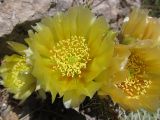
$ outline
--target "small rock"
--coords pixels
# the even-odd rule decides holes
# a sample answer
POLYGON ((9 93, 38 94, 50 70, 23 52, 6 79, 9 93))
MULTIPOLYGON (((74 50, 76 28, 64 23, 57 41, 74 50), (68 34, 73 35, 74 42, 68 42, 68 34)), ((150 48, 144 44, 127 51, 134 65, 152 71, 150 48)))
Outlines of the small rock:
MULTIPOLYGON (((53 0, 55 1, 49 0, 6 0, 3 2, 1 2, 0 7, 0 36, 7 34, 12 31, 15 25, 22 23, 26 21, 29 21, 41 18, 42 17, 49 14, 49 9, 52 4, 53 3, 57 1, 53 0)), ((68 1, 71 1, 69 0, 60 0, 57 5, 62 8, 64 8, 63 4, 64 5, 67 5, 68 1)), ((52 15, 54 14, 52 11, 52 15)))
POLYGON ((19 120, 17 114, 14 112, 10 111, 6 116, 3 116, 3 120, 19 120))

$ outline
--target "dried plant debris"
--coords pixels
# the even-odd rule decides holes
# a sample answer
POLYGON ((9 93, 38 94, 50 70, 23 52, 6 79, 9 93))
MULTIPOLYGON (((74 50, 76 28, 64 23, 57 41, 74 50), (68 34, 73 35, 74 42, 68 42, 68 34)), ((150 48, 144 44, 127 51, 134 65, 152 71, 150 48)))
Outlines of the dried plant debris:
POLYGON ((0 120, 18 120, 18 116, 12 109, 8 102, 9 102, 9 95, 6 89, 2 89, 2 86, 0 86, 0 120))
POLYGON ((142 4, 142 8, 149 9, 150 9, 150 15, 153 16, 160 17, 160 0, 143 0, 142 4))
POLYGON ((20 120, 85 120, 85 118, 84 116, 73 109, 66 109, 63 104, 62 99, 57 97, 54 103, 51 102, 51 96, 48 92, 47 95, 47 99, 43 101, 44 100, 38 99, 37 98, 37 94, 34 94, 21 105, 17 106, 16 110, 15 108, 16 113, 19 113, 20 120))
POLYGON ((137 112, 129 112, 127 113, 124 109, 120 108, 118 119, 119 117, 119 120, 160 120, 160 107, 159 110, 158 108, 156 112, 152 113, 146 111, 142 109, 140 110, 135 111, 137 112))
POLYGON ((100 98, 96 95, 90 100, 91 99, 86 99, 82 105, 80 107, 80 112, 84 113, 94 118, 96 119, 94 120, 116 120, 118 119, 118 115, 119 107, 118 105, 113 103, 113 102, 109 96, 108 97, 104 99, 105 98, 100 98))
POLYGON ((8 99, 9 95, 6 89, 0 89, 0 115, 6 110, 8 106, 7 107, 8 101, 8 99))

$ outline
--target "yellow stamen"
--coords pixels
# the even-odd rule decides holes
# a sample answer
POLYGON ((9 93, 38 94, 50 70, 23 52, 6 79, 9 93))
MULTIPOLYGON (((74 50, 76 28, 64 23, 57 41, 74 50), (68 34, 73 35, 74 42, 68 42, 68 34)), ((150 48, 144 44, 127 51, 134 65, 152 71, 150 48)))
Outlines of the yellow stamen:
POLYGON ((50 50, 51 55, 50 60, 54 62, 57 63, 53 65, 53 70, 59 70, 61 72, 62 76, 73 77, 77 75, 80 76, 82 68, 83 69, 85 69, 88 62, 90 60, 89 55, 89 49, 86 43, 86 39, 84 37, 78 36, 71 36, 70 39, 62 40, 59 41, 53 49, 54 50, 50 50))
POLYGON ((134 98, 138 99, 140 95, 142 95, 146 94, 147 90, 150 86, 151 82, 152 84, 151 80, 147 79, 146 76, 146 66, 145 61, 142 60, 144 59, 133 51, 129 57, 128 59, 127 68, 128 69, 130 73, 130 77, 128 78, 123 82, 116 84, 115 86, 123 90, 128 96, 128 98, 134 98))
MULTIPOLYGON (((19 58, 19 61, 14 65, 12 70, 11 73, 13 80, 13 82, 17 88, 19 88, 23 86, 25 84, 22 80, 18 79, 21 73, 22 74, 23 74, 29 70, 29 68, 26 64, 25 58, 23 55, 20 60, 19 58)), ((28 74, 27 72, 26 74, 28 74)))

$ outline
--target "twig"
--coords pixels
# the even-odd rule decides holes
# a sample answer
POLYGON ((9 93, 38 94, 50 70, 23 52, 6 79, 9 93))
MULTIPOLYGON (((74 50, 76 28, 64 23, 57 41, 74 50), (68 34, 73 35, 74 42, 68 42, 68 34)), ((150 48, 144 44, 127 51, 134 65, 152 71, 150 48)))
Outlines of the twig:
POLYGON ((92 5, 92 9, 93 9, 103 3, 105 0, 101 0, 100 2, 93 6, 92 5))

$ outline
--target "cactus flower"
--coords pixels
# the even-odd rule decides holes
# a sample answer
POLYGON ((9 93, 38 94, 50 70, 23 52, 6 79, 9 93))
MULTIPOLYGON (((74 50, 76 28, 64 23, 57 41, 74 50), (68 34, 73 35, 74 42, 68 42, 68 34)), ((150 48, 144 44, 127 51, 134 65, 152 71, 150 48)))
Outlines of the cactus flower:
POLYGON ((137 40, 153 40, 155 42, 154 45, 159 45, 160 37, 160 20, 157 18, 151 17, 148 15, 149 11, 148 10, 140 9, 134 9, 129 16, 130 17, 126 17, 122 26, 122 28, 121 33, 124 38, 122 42, 126 44, 131 43, 137 40))
POLYGON ((74 107, 78 106, 83 101, 86 96, 92 97, 95 93, 101 86, 101 82, 94 80, 99 74, 107 68, 110 62, 113 53, 113 49, 115 34, 114 32, 110 31, 105 19, 103 16, 97 17, 93 15, 89 9, 88 9, 81 6, 77 7, 72 7, 67 11, 63 13, 58 13, 53 17, 48 17, 44 19, 34 27, 35 33, 33 31, 29 31, 29 36, 26 40, 33 53, 32 57, 33 63, 33 70, 32 74, 37 78, 37 82, 41 88, 52 93, 52 100, 54 101, 55 97, 58 93, 63 99, 65 105, 69 107, 74 107))
POLYGON ((14 98, 19 99, 23 101, 29 97, 34 90, 35 92, 36 86, 36 81, 34 77, 32 76, 31 71, 32 67, 31 62, 29 58, 30 54, 31 55, 29 51, 30 51, 26 46, 20 43, 12 42, 14 41, 9 41, 8 43, 10 48, 19 54, 20 55, 14 54, 10 56, 5 56, 0 67, 0 75, 3 79, 2 83, 4 87, 5 87, 9 90, 8 91, 14 94, 14 98))
POLYGON ((112 99, 127 110, 132 110, 134 111, 138 109, 145 109, 149 111, 155 111, 160 105, 160 92, 159 94, 160 88, 160 54, 159 56, 160 50, 156 47, 152 47, 151 42, 143 41, 139 41, 139 43, 137 43, 130 45, 118 45, 115 47, 114 56, 111 64, 108 70, 105 71, 96 79, 99 80, 103 78, 106 80, 104 84, 104 85, 99 92, 100 95, 110 95, 112 99))
POLYGON ((31 66, 29 65, 27 65, 25 56, 15 55, 11 55, 13 56, 5 56, 5 57, 2 62, 2 64, 0 68, 0 73, 3 79, 2 85, 3 84, 8 90, 8 91, 14 94, 14 98, 24 100, 31 95, 31 93, 35 90, 36 84, 35 78, 31 75, 31 66))

